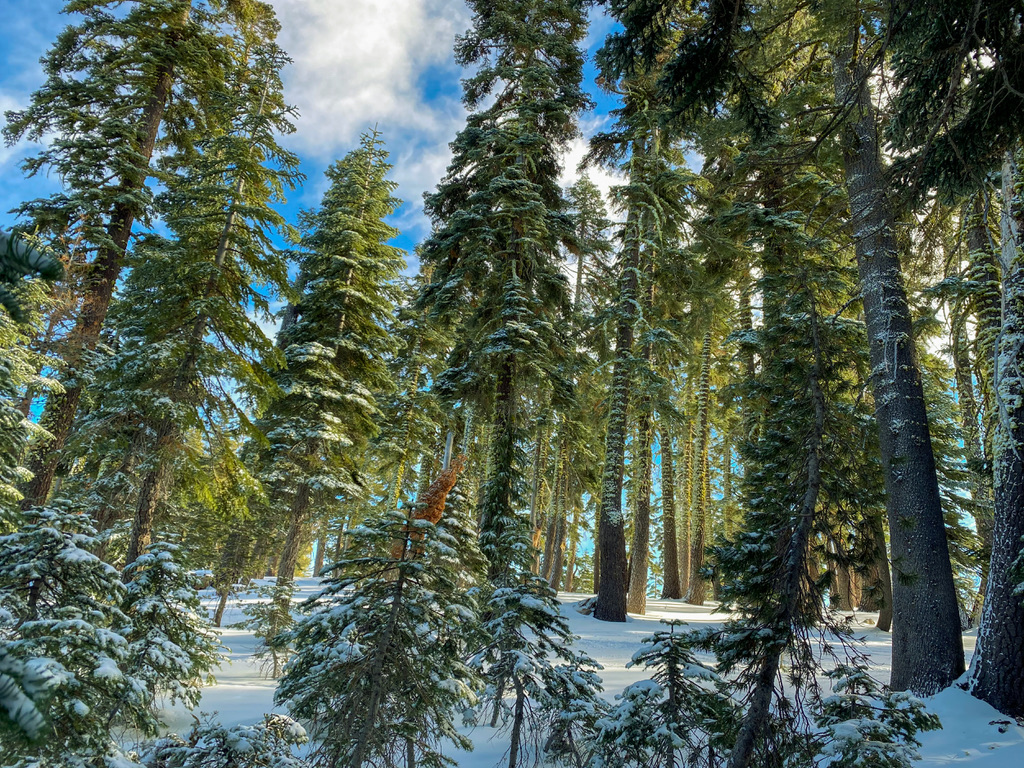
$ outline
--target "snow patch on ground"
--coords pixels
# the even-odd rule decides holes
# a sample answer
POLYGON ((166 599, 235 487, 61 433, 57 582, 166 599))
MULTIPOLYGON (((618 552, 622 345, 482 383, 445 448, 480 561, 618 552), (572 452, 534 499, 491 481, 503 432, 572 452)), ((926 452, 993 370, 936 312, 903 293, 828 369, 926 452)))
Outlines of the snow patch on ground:
MULTIPOLYGON (((922 766, 962 765, 981 768, 1024 768, 1024 728, 956 686, 925 700, 930 711, 940 716, 944 729, 920 734, 922 766)), ((646 677, 640 669, 626 669, 626 665, 641 646, 641 640, 654 632, 662 619, 684 620, 694 628, 720 626, 728 617, 713 604, 699 607, 672 600, 648 600, 646 616, 631 615, 626 623, 607 623, 576 612, 574 604, 590 596, 583 594, 559 594, 563 612, 573 632, 580 637, 578 646, 601 664, 606 698, 611 700, 628 685, 646 677)), ((216 672, 217 684, 206 688, 196 712, 217 713, 217 719, 225 726, 254 723, 270 712, 285 712, 272 703, 276 682, 265 677, 253 657, 256 641, 251 632, 224 628, 221 639, 230 650, 225 661, 216 672)), ((857 613, 849 615, 858 645, 870 656, 872 672, 883 682, 888 682, 891 665, 890 634, 874 629, 875 614, 857 613)), ((506 753, 506 739, 490 727, 477 727, 471 734, 477 749, 468 755, 454 754, 465 768, 486 768, 497 765, 506 753)), ((244 619, 242 607, 258 598, 250 591, 231 598, 224 615, 224 627, 244 619)), ((193 713, 179 705, 164 712, 171 731, 187 732, 193 723, 193 713)), ((303 600, 319 592, 318 579, 298 579, 296 600, 303 600)), ((964 634, 965 649, 970 657, 976 641, 976 631, 964 634)), ((216 605, 216 597, 207 590, 203 604, 212 613, 216 605)), ((254 582, 252 589, 269 581, 254 582)))

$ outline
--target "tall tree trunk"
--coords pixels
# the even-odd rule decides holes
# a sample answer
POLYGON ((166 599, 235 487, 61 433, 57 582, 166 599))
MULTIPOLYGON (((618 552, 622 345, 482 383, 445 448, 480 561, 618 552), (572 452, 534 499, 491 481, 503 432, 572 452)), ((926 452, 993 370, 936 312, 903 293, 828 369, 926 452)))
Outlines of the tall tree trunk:
POLYGON ((1024 264, 1020 234, 1024 213, 1015 190, 1015 169, 1012 158, 1008 156, 1003 169, 1003 320, 998 349, 995 396, 999 417, 995 439, 994 496, 994 527, 990 573, 970 682, 972 693, 1004 713, 1016 717, 1024 716, 1024 597, 1020 592, 1020 566, 1024 548, 1024 385, 1024 264))
POLYGON ((154 464, 146 473, 140 486, 125 565, 131 565, 148 547, 151 541, 156 509, 165 496, 172 476, 171 462, 167 454, 177 438, 177 431, 169 420, 163 420, 158 430, 154 446, 152 460, 154 464))
POLYGON ((844 165, 869 343, 875 410, 887 496, 886 503, 893 556, 894 629, 891 686, 930 695, 950 685, 965 670, 959 615, 920 373, 916 357, 912 322, 902 276, 895 233, 897 226, 882 165, 876 123, 865 66, 853 58, 856 35, 853 31, 848 45, 833 60, 836 102, 852 109, 843 137, 844 165))
POLYGON ((649 562, 650 524, 651 509, 653 425, 651 417, 649 398, 644 398, 638 429, 637 449, 631 464, 636 484, 634 506, 633 532, 630 553, 629 573, 630 577, 627 595, 627 612, 642 614, 646 613, 646 599, 649 562))
POLYGON ((622 497, 627 419, 632 388, 634 363, 632 351, 639 293, 640 240, 638 215, 632 210, 627 216, 627 242, 622 254, 617 311, 616 344, 606 442, 598 532, 600 548, 600 578, 594 615, 599 620, 624 622, 626 618, 626 570, 625 523, 622 505, 622 497))
POLYGON ((313 576, 320 576, 325 564, 326 556, 326 550, 328 542, 328 534, 326 524, 322 529, 317 540, 315 560, 313 567, 313 576))
POLYGON ((953 318, 952 335, 952 353, 958 401, 961 419, 961 431, 968 468, 969 488, 974 503, 972 511, 981 546, 980 553, 982 564, 979 592, 983 597, 987 585, 992 541, 992 486, 991 475, 986 470, 979 423, 979 410, 974 390, 973 371, 967 339, 966 318, 962 316, 953 318))
POLYGON ((300 483, 294 494, 289 515, 289 526, 284 545, 281 551, 277 569, 279 584, 290 584, 294 582, 295 571, 307 536, 307 527, 311 505, 311 489, 305 481, 300 483))
POLYGON ((868 550, 866 555, 860 603, 860 609, 867 611, 877 611, 879 616, 875 627, 884 631, 890 631, 892 620, 892 584, 885 541, 884 522, 882 513, 869 513, 862 525, 861 535, 868 544, 868 550))
POLYGON ((547 446, 549 438, 548 430, 545 422, 538 430, 534 451, 534 456, 531 486, 531 493, 530 516, 532 536, 532 544, 535 552, 533 560, 533 572, 540 574, 540 543, 544 527, 543 512, 539 503, 546 464, 547 446))
POLYGON ((672 438, 668 426, 662 423, 660 432, 662 511, 664 559, 663 568, 664 580, 661 598, 666 599, 680 599, 682 595, 680 580, 680 570, 676 520, 675 489, 675 475, 673 463, 672 438))
POLYGON ((481 547, 488 560, 488 579, 494 584, 513 564, 508 561, 508 548, 505 539, 507 519, 514 514, 512 509, 514 482, 516 440, 515 407, 515 393, 514 389, 516 366, 513 354, 506 354, 499 367, 496 384, 496 392, 490 442, 488 478, 481 492, 481 526, 480 535, 481 547))
MULTIPOLYGON (((174 63, 172 59, 160 65, 155 76, 153 90, 142 112, 139 127, 140 142, 136 154, 136 164, 125 171, 120 181, 121 195, 113 207, 107 229, 108 241, 98 249, 96 257, 85 276, 82 287, 84 294, 80 311, 74 327, 69 335, 65 357, 69 379, 77 382, 82 373, 80 368, 99 340, 135 221, 140 212, 134 198, 145 185, 150 173, 150 163, 174 81, 174 63)), ((62 392, 50 395, 42 421, 52 438, 36 450, 29 463, 33 478, 26 486, 21 504, 23 509, 45 504, 49 496, 61 455, 76 415, 83 391, 82 384, 74 383, 62 392)), ((188 23, 192 4, 187 4, 181 19, 182 26, 188 23)), ((178 36, 179 30, 172 30, 167 34, 172 41, 178 36)))
POLYGON ((686 431, 686 441, 684 446, 683 463, 681 475, 682 486, 680 519, 678 525, 678 548, 680 563, 680 589, 685 599, 689 590, 690 580, 690 558, 692 539, 691 533, 692 523, 693 493, 693 452, 695 428, 694 422, 690 418, 686 431))
POLYGON ((709 331, 705 335, 702 347, 700 375, 697 398, 698 409, 696 435, 693 456, 693 506, 692 535, 690 559, 689 590, 685 602, 696 605, 703 605, 707 595, 707 581, 701 573, 704 567, 705 551, 709 536, 710 517, 708 508, 709 494, 708 458, 710 430, 709 412, 710 408, 710 371, 711 335, 709 331))

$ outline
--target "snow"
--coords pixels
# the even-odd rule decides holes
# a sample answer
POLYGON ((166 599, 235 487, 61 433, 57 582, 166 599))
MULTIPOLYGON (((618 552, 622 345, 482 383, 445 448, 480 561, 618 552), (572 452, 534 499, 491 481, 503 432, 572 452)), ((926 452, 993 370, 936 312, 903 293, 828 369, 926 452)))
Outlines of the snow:
MULTIPOLYGON (((938 715, 944 726, 941 730, 920 733, 922 766, 967 766, 971 768, 1022 768, 1024 764, 1024 728, 957 686, 924 700, 929 711, 938 715)), ((605 667, 600 673, 609 702, 627 686, 647 678, 642 668, 627 666, 641 647, 641 640, 662 627, 660 620, 683 620, 693 629, 721 627, 727 615, 715 612, 716 605, 694 606, 678 601, 649 599, 645 616, 630 615, 625 623, 602 622, 575 611, 575 604, 590 595, 559 593, 562 611, 573 633, 580 638, 577 646, 605 667)), ((270 712, 285 714, 285 709, 273 705, 275 681, 265 678, 253 654, 257 642, 251 632, 227 628, 223 629, 223 641, 230 649, 226 660, 216 672, 217 684, 204 689, 202 700, 195 712, 216 713, 221 725, 255 724, 270 712)), ((891 665, 890 634, 874 629, 874 613, 849 613, 859 647, 870 657, 872 674, 887 683, 891 665)), ((507 736, 486 726, 466 727, 477 748, 471 753, 451 752, 463 768, 488 768, 499 764, 507 749, 507 736)), ((164 711, 169 730, 187 734, 194 721, 191 713, 179 704, 164 711)), ((224 626, 243 620, 242 606, 257 599, 252 592, 240 594, 229 601, 224 620, 224 626)), ((297 579, 295 601, 299 602, 319 592, 318 579, 297 579)), ((973 653, 977 632, 965 633, 964 644, 968 654, 973 653)), ((204 592, 204 605, 212 613, 217 601, 212 592, 204 592)))

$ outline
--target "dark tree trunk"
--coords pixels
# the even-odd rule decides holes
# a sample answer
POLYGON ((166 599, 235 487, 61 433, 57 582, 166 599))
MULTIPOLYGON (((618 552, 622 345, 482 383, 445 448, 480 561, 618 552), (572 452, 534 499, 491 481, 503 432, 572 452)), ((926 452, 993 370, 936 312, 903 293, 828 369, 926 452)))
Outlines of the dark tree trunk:
POLYGON ((693 486, 693 475, 692 471, 693 459, 694 426, 691 419, 686 430, 686 441, 684 447, 683 462, 681 476, 682 487, 680 512, 678 524, 678 543, 680 582, 680 590, 685 597, 689 590, 690 557, 691 545, 691 529, 693 486))
POLYGON ((164 420, 158 428, 152 458, 154 464, 146 473, 140 486, 125 565, 130 565, 145 552, 151 541, 156 510, 165 497, 172 475, 171 461, 168 452, 176 440, 177 432, 171 422, 164 420))
POLYGON ((608 422, 598 530, 601 571, 594 616, 601 621, 626 621, 627 564, 625 540, 625 523, 622 505, 622 497, 627 419, 632 388, 634 363, 632 353, 639 289, 638 273, 640 261, 639 222, 634 211, 627 218, 627 244, 623 252, 619 286, 616 344, 608 422))
POLYGON ((846 182, 869 342, 873 392, 885 481, 894 573, 894 612, 892 688, 930 695, 950 685, 965 670, 959 615, 920 374, 916 358, 912 323, 901 271, 895 234, 898 223, 888 197, 867 73, 862 63, 853 60, 853 36, 849 45, 833 60, 836 103, 851 106, 851 117, 844 130, 843 147, 846 182))
POLYGON ((675 476, 673 463, 672 438, 667 426, 662 425, 660 432, 662 507, 664 559, 663 569, 664 579, 662 599, 680 599, 682 595, 676 520, 675 497, 675 476))
POLYGON ((1024 351, 1020 348, 1024 334, 1024 256, 1021 252, 1020 226, 1024 217, 1013 194, 1015 177, 1013 163, 1008 159, 1003 170, 1004 213, 1003 230, 1003 318, 996 370, 996 396, 999 415, 995 441, 994 494, 995 508, 991 567, 970 682, 972 693, 1005 714, 1016 717, 1024 716, 1024 598, 1019 591, 1022 580, 1020 567, 1024 543, 1024 351))
POLYGON ((492 428, 488 477, 482 490, 480 539, 483 550, 488 559, 488 578, 494 584, 513 565, 507 560, 509 553, 505 539, 507 521, 514 513, 512 507, 513 503, 516 441, 515 406, 514 386, 516 367, 513 355, 508 353, 503 359, 498 370, 492 428))
POLYGON ((311 492, 309 487, 305 482, 301 482, 295 492, 290 511, 288 532, 278 562, 277 571, 279 584, 289 584, 294 582, 295 572, 302 549, 306 541, 308 520, 311 506, 311 492))
POLYGON ((627 595, 627 612, 642 614, 646 613, 646 598, 649 563, 650 525, 651 509, 650 500, 652 481, 652 456, 653 428, 649 398, 644 398, 640 419, 636 453, 631 464, 636 479, 635 502, 629 569, 630 576, 627 595))

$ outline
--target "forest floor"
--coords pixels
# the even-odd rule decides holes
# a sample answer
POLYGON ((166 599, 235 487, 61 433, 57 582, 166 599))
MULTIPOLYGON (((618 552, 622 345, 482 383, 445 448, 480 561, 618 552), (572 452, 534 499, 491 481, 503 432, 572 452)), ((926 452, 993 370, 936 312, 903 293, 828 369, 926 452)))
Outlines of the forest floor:
MULTIPOLYGON (((962 765, 980 768, 1024 768, 1024 729, 956 686, 926 700, 928 708, 940 717, 944 729, 920 734, 922 766, 962 765)), ((678 601, 648 600, 646 616, 631 615, 625 624, 601 622, 577 612, 574 604, 589 595, 559 594, 572 631, 580 638, 578 646, 605 667, 601 673, 606 696, 610 701, 627 685, 644 677, 642 670, 625 668, 644 638, 657 629, 662 619, 683 620, 696 628, 723 624, 725 614, 715 612, 713 606, 696 607, 678 601)), ((241 607, 257 598, 251 594, 241 594, 231 600, 224 617, 223 643, 231 650, 216 673, 216 684, 206 688, 197 713, 214 714, 223 725, 257 722, 268 712, 285 710, 272 702, 276 682, 264 676, 259 662, 253 658, 256 641, 251 632, 226 627, 245 618, 241 607)), ((850 615, 856 645, 869 656, 873 674, 882 682, 888 682, 891 660, 890 636, 874 628, 875 615, 861 612, 850 615)), ((490 768, 499 764, 507 748, 503 734, 482 725, 470 733, 476 747, 473 753, 453 753, 463 768, 490 768)), ((193 723, 193 714, 179 706, 165 713, 171 731, 187 732, 193 723)), ((299 579, 296 600, 302 600, 319 591, 317 579, 299 579)), ((963 635, 968 658, 974 649, 976 636, 974 630, 963 635)), ((207 593, 206 605, 212 611, 215 601, 212 593, 207 593)))

